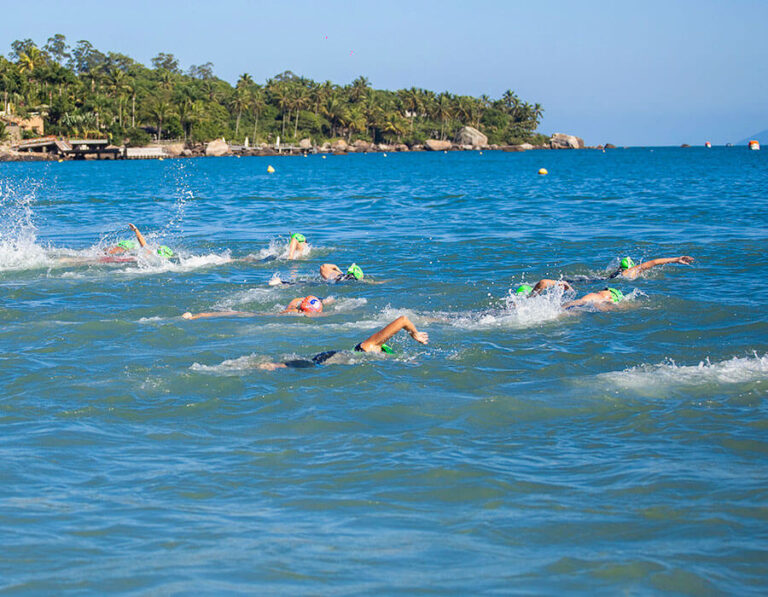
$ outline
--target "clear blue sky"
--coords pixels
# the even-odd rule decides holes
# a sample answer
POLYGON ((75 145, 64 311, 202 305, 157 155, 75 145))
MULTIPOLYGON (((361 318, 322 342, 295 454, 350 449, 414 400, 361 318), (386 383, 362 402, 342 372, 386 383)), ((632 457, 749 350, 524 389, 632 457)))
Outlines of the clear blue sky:
POLYGON ((583 0, 391 1, 292 0, 267 2, 251 0, 132 0, 128 2, 39 0, 30 3, 6 2, 0 22, 0 51, 8 53, 11 41, 29 37, 41 45, 56 32, 64 34, 70 44, 85 38, 101 50, 122 52, 147 65, 158 52, 174 53, 184 68, 211 61, 217 75, 233 83, 245 71, 259 82, 286 69, 319 80, 347 83, 362 73, 376 88, 395 89, 414 86, 440 91, 497 97, 510 87, 525 101, 542 103, 545 111, 541 132, 566 132, 582 136, 588 144, 611 142, 618 145, 668 145, 736 142, 768 127, 768 0, 647 0, 639 2, 583 0))

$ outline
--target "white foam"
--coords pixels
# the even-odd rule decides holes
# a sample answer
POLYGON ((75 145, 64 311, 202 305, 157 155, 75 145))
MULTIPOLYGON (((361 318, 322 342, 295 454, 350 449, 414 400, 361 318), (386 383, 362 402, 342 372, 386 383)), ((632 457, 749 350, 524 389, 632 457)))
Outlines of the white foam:
POLYGON ((25 180, 19 181, 0 180, 0 271, 37 268, 49 265, 50 261, 44 248, 36 244, 36 228, 33 222, 33 215, 32 206, 35 200, 37 188, 42 182, 25 180))
POLYGON ((708 358, 694 366, 677 365, 673 360, 654 365, 643 364, 618 372, 599 374, 599 378, 621 388, 650 392, 684 386, 697 386, 713 384, 733 384, 768 380, 768 354, 759 357, 756 352, 752 357, 737 357, 724 361, 712 363, 708 358))
POLYGON ((257 368, 262 363, 268 361, 264 357, 254 354, 232 359, 228 359, 217 365, 204 365, 197 363, 193 363, 189 368, 194 371, 217 374, 225 374, 237 375, 244 371, 257 368))

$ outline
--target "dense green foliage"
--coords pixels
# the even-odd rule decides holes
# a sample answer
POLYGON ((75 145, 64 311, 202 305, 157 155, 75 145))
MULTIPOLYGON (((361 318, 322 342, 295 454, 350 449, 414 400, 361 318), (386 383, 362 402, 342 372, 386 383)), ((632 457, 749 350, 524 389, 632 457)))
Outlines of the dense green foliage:
POLYGON ((8 59, 0 57, 0 94, 4 108, 22 117, 36 112, 44 117, 46 133, 76 137, 110 137, 113 143, 145 144, 147 130, 160 139, 206 141, 220 137, 240 143, 248 136, 252 142, 274 142, 278 136, 287 143, 309 136, 317 142, 335 138, 362 139, 377 142, 418 144, 429 138, 452 139, 462 125, 472 125, 487 135, 490 143, 506 144, 543 141, 535 132, 542 114, 542 106, 521 101, 511 90, 499 98, 460 96, 414 88, 392 91, 372 89, 364 76, 343 87, 329 82, 319 83, 286 71, 259 85, 247 74, 242 74, 235 87, 213 75, 212 63, 192 67, 184 74, 173 54, 159 53, 149 69, 123 54, 98 51, 85 39, 69 47, 64 36, 57 33, 41 49, 31 40, 14 41, 8 59))

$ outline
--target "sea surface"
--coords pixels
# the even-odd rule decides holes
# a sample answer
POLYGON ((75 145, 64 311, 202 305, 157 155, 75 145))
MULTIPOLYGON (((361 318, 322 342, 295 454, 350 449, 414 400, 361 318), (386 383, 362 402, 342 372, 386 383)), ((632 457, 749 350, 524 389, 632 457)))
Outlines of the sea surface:
POLYGON ((409 154, 0 164, 0 595, 441 594, 766 595, 768 585, 768 152, 737 147, 409 154), (342 352, 321 367, 267 371, 258 366, 352 347, 403 313, 430 336, 425 347, 402 332, 391 341, 394 356, 342 352), (695 264, 659 266, 634 281, 611 280, 629 299, 612 310, 562 310, 563 300, 601 289, 624 255, 640 260, 691 255, 695 264), (102 263, 104 249, 132 236, 126 224, 135 223, 153 248, 165 243, 177 254, 170 260, 140 253, 136 262, 102 263), (358 264, 375 284, 322 282, 317 269, 324 263, 358 264), (545 277, 571 280, 577 293, 552 292, 526 300, 513 295, 518 285, 545 277), (321 318, 277 315, 292 297, 334 296, 321 318), (309 255, 290 262, 285 253, 290 232, 302 232, 309 240, 309 255), (252 317, 185 320, 181 313, 235 309, 256 313, 252 317))

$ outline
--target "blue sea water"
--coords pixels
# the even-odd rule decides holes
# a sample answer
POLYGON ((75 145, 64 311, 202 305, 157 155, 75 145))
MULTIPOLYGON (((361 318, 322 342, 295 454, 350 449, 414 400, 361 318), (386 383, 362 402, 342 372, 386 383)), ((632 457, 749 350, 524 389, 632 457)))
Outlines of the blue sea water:
POLYGON ((735 148, 639 148, 607 151, 485 152, 107 162, 0 164, 0 593, 7 594, 545 594, 765 594, 768 590, 768 213, 768 152, 735 148), (657 267, 634 281, 613 281, 630 299, 614 311, 562 310, 562 292, 522 300, 512 295, 519 284, 546 277, 572 280, 577 296, 606 287, 603 279, 625 254, 640 260, 691 254, 695 264, 657 267), (386 357, 349 352, 318 368, 265 371, 259 364, 348 349, 403 313, 430 336, 426 347, 402 333, 391 342, 397 354, 386 357), (136 223, 153 247, 165 243, 178 254, 172 261, 141 255, 137 263, 99 263, 104 248, 131 235, 126 223, 136 223), (377 284, 327 284, 316 273, 321 263, 358 264, 377 284), (317 318, 276 315, 292 298, 310 294, 337 299, 317 318), (252 310, 254 317, 184 320, 183 311, 252 310), (295 261, 285 259, 288 234, 305 233, 310 255, 295 261), (273 276, 296 284, 269 286, 273 276))

